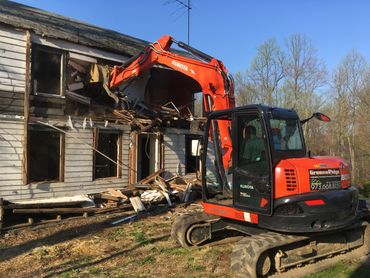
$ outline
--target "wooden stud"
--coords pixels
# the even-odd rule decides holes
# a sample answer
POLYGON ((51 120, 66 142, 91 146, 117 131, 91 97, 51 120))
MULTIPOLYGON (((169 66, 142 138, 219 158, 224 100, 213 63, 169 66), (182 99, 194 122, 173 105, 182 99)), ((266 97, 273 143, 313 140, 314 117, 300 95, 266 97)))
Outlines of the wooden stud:
POLYGON ((123 147, 122 141, 122 137, 123 139, 122 133, 118 135, 117 144, 117 162, 118 162, 116 166, 117 176, 119 178, 123 177, 122 176, 122 145, 123 147))
POLYGON ((60 133, 60 155, 59 172, 59 180, 60 182, 64 182, 65 168, 65 134, 60 133))
POLYGON ((29 148, 28 137, 28 124, 29 120, 30 102, 31 80, 31 35, 29 31, 26 31, 26 68, 25 81, 24 104, 23 102, 24 110, 24 136, 23 161, 22 178, 24 186, 28 183, 28 171, 29 167, 28 152, 29 148))
POLYGON ((92 175, 94 181, 95 179, 95 175, 96 159, 96 153, 95 149, 97 149, 98 144, 98 140, 99 132, 98 128, 94 128, 93 131, 93 147, 94 149, 93 154, 93 158, 92 175))
POLYGON ((135 186, 134 185, 137 181, 137 151, 138 133, 134 131, 130 133, 130 146, 131 146, 129 150, 129 186, 131 187, 135 186))
POLYGON ((0 232, 1 230, 3 225, 4 219, 4 209, 3 202, 3 198, 0 198, 0 232))

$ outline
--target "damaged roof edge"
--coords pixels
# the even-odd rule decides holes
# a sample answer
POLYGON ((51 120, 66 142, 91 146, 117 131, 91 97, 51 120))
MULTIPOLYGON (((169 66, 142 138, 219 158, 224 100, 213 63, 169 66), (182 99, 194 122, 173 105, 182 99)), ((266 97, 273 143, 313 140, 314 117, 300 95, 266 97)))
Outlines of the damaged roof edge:
POLYGON ((103 28, 80 21, 21 4, 9 1, 0 1, 0 23, 10 26, 33 31, 34 33, 43 37, 56 38, 87 46, 94 47, 113 52, 130 56, 137 54, 149 42, 125 35, 115 31, 103 28))

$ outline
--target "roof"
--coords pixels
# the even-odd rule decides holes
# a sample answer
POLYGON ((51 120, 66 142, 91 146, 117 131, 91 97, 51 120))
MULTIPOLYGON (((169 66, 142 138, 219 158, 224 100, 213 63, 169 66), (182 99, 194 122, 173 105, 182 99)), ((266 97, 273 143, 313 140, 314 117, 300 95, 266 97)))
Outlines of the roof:
POLYGON ((148 42, 107 29, 98 27, 93 25, 45 11, 21 4, 9 1, 0 1, 0 23, 13 26, 19 28, 30 30, 36 34, 45 37, 60 39, 87 46, 103 49, 108 51, 130 56, 137 54, 148 42))

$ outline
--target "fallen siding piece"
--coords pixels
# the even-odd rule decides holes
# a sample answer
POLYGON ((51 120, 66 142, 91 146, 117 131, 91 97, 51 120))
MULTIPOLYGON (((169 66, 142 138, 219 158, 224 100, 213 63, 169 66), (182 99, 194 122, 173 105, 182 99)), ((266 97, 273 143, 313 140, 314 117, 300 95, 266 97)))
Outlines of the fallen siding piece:
POLYGON ((132 206, 137 214, 139 212, 141 211, 144 211, 145 209, 145 207, 143 203, 141 202, 140 197, 133 197, 129 198, 130 201, 132 206))

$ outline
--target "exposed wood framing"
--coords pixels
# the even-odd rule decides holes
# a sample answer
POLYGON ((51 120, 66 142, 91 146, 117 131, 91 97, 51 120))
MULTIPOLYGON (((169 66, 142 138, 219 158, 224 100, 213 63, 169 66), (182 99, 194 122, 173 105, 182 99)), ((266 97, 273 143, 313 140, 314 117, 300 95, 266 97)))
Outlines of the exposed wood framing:
POLYGON ((3 221, 4 213, 3 198, 0 198, 0 230, 2 229, 3 221))
MULTIPOLYGON (((94 128, 93 131, 93 148, 96 149, 98 145, 98 144, 99 129, 98 128, 94 128)), ((97 154, 93 153, 93 160, 92 177, 94 181, 96 179, 95 175, 96 159, 96 155, 97 154)))
POLYGON ((59 172, 59 180, 60 182, 64 182, 65 170, 65 134, 61 133, 60 136, 60 155, 59 172))
POLYGON ((121 132, 118 137, 117 146, 117 156, 118 164, 117 162, 116 167, 117 177, 120 178, 122 177, 122 169, 121 164, 122 166, 123 146, 122 144, 123 136, 121 132))
POLYGON ((31 86, 31 67, 30 69, 31 61, 31 35, 29 31, 26 31, 26 68, 25 81, 24 104, 24 142, 23 147, 24 145, 23 152, 23 167, 22 174, 23 184, 28 184, 28 171, 29 167, 28 154, 28 129, 29 117, 30 99, 29 101, 31 86))
POLYGON ((137 181, 137 148, 138 134, 136 131, 132 131, 130 135, 130 140, 129 159, 129 167, 130 165, 129 172, 129 177, 128 182, 130 187, 134 187, 133 186, 137 181))

